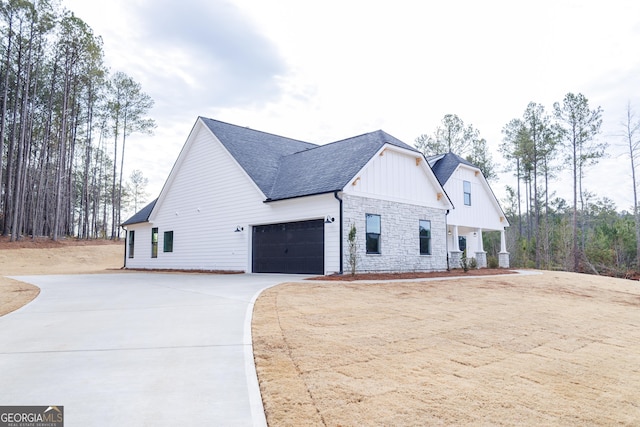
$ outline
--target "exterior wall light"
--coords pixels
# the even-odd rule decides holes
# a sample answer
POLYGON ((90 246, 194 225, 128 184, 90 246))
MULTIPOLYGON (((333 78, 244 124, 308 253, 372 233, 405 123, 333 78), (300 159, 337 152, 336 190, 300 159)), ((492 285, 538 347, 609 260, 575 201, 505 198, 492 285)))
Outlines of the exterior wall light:
POLYGON ((241 226, 237 226, 237 229, 236 227, 235 232, 241 232, 245 229, 241 226))

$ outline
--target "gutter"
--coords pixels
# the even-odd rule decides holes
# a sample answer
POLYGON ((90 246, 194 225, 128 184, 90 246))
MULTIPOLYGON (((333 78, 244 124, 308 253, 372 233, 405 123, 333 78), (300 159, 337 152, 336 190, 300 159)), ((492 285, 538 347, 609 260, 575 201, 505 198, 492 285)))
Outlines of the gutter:
POLYGON ((445 245, 446 255, 447 271, 450 271, 449 259, 448 240, 448 225, 447 221, 448 215, 450 212, 449 208, 446 210, 445 219, 445 245))
POLYGON ((306 197, 321 195, 328 194, 333 192, 334 194, 338 191, 342 191, 340 190, 331 190, 327 191, 323 191, 314 193, 295 195, 296 196, 287 196, 287 197, 272 199, 274 198, 269 197, 264 200, 263 199, 263 203, 270 203, 280 201, 295 199, 306 197))
POLYGON ((338 190, 334 191, 334 196, 339 202, 340 212, 339 225, 340 229, 339 232, 340 238, 339 236, 340 242, 339 248, 340 258, 340 269, 339 274, 343 275, 343 200, 338 195, 338 190))

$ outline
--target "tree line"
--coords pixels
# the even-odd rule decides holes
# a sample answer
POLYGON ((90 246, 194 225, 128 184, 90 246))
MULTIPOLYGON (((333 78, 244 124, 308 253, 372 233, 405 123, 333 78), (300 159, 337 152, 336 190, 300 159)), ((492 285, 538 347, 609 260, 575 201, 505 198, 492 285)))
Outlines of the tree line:
POLYGON ((118 238, 121 211, 135 191, 137 199, 144 191, 140 186, 144 179, 137 170, 137 184, 124 182, 123 170, 127 137, 136 132, 151 133, 156 123, 146 116, 154 102, 132 78, 121 72, 112 72, 105 66, 102 41, 87 24, 53 0, 0 0, 0 232, 14 241, 26 237, 48 236, 55 240, 63 236, 76 236, 80 238, 118 238))
MULTIPOLYGON (((600 139, 603 110, 599 107, 592 108, 584 94, 568 93, 561 102, 555 102, 549 111, 540 103, 530 102, 521 117, 514 118, 503 126, 500 152, 507 161, 504 171, 512 174, 516 184, 507 186, 507 198, 501 203, 511 226, 507 230, 507 247, 511 253, 511 266, 572 271, 611 275, 623 277, 640 269, 640 221, 637 196, 636 167, 640 144, 640 121, 628 104, 625 118, 621 121, 619 139, 626 149, 634 199, 634 212, 618 212, 614 203, 606 198, 598 198, 583 187, 583 180, 589 168, 595 165, 605 154, 608 144, 600 139), (558 181, 561 170, 570 171, 572 192, 571 201, 554 196, 554 186, 567 185, 558 181)), ((463 156, 482 170, 488 180, 494 179, 498 168, 486 151, 486 143, 477 130, 453 114, 447 114, 432 135, 420 135, 415 141, 415 146, 428 156, 450 151, 463 156)), ((490 256, 497 256, 499 249, 499 237, 486 232, 484 244, 490 256)))
MULTIPOLYGON (((121 72, 113 72, 105 66, 101 39, 87 24, 53 0, 0 0, 0 233, 13 241, 27 237, 48 236, 55 240, 65 235, 83 238, 118 238, 122 210, 130 203, 135 211, 144 203, 146 179, 138 170, 125 183, 123 171, 127 138, 134 133, 152 133, 156 123, 146 116, 154 102, 132 78, 121 72)), ((636 189, 636 161, 638 157, 640 122, 629 105, 620 129, 620 138, 628 152, 634 199, 634 212, 619 212, 609 199, 599 199, 584 189, 582 184, 585 174, 604 154, 607 145, 598 139, 602 122, 602 108, 591 108, 585 95, 568 93, 561 102, 557 102, 548 110, 540 104, 531 101, 521 116, 505 123, 500 150, 516 183, 507 187, 508 199, 501 201, 511 226, 506 232, 513 266, 605 273, 619 275, 640 267, 640 221, 636 189), (560 185, 557 172, 567 167, 572 177, 572 198, 568 201, 554 196, 553 186, 560 185)), ((492 158, 480 131, 453 114, 447 114, 432 134, 419 135, 414 144, 427 156, 452 151, 478 166, 489 181, 497 177, 499 167, 492 158)), ((496 252, 499 245, 490 233, 486 233, 485 249, 496 252)))

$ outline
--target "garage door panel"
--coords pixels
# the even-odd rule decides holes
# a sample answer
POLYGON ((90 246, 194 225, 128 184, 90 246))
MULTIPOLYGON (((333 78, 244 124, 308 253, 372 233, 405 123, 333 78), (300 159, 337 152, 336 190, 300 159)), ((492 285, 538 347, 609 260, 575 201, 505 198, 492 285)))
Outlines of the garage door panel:
POLYGON ((257 226, 253 227, 252 271, 259 273, 323 274, 324 272, 324 220, 319 220, 305 221, 257 226))

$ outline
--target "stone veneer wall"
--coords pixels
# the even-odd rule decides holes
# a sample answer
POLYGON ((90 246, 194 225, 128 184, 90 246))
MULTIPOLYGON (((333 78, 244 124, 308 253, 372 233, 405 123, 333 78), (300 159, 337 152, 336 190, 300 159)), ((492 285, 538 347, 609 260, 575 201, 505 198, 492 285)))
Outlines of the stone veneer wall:
POLYGON ((446 225, 446 210, 401 203, 385 200, 374 199, 344 194, 343 199, 344 242, 344 270, 345 274, 351 271, 348 261, 349 252, 348 237, 351 224, 355 224, 356 228, 357 254, 357 272, 402 272, 425 271, 442 271, 447 269, 446 225), (376 214, 381 216, 381 254, 366 254, 366 214, 376 214), (431 220, 431 255, 420 255, 419 246, 419 220, 431 220))

